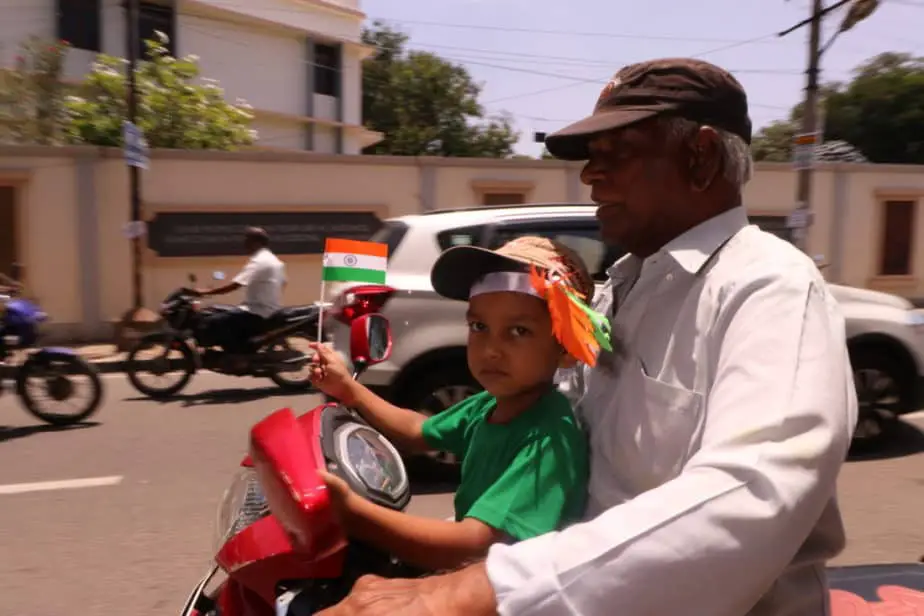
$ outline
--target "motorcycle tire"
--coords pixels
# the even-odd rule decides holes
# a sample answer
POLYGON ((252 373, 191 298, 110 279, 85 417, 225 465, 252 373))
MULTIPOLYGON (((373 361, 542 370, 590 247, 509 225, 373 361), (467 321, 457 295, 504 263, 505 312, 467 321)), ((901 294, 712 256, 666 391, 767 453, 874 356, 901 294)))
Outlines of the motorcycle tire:
MULTIPOLYGON (((176 361, 180 361, 180 368, 183 373, 179 380, 172 385, 162 388, 152 387, 140 381, 138 377, 138 372, 144 372, 143 365, 146 360, 139 359, 139 354, 150 344, 162 344, 167 341, 162 334, 152 334, 141 338, 130 353, 127 360, 126 373, 129 381, 136 390, 152 399, 160 400, 168 398, 178 393, 188 384, 197 368, 196 358, 193 350, 184 341, 175 349, 181 352, 182 357, 176 361)), ((176 360, 168 359, 172 363, 176 360)))
MULTIPOLYGON (((280 373, 273 371, 268 376, 273 382, 282 389, 291 392, 307 392, 315 389, 313 383, 307 377, 303 380, 296 381, 288 379, 283 375, 286 373, 280 373)), ((317 336, 303 332, 294 332, 291 337, 297 337, 312 342, 316 341, 317 336)))
POLYGON ((35 417, 48 424, 58 426, 66 426, 81 423, 96 413, 101 403, 103 393, 102 382, 97 368, 85 360, 69 353, 57 353, 49 351, 44 351, 42 360, 35 356, 29 358, 19 369, 16 380, 16 390, 27 411, 35 417), (88 405, 79 413, 65 415, 43 411, 38 403, 29 392, 26 386, 27 380, 36 373, 40 371, 49 360, 61 364, 67 364, 70 369, 69 373, 83 374, 89 378, 92 390, 92 394, 88 405))

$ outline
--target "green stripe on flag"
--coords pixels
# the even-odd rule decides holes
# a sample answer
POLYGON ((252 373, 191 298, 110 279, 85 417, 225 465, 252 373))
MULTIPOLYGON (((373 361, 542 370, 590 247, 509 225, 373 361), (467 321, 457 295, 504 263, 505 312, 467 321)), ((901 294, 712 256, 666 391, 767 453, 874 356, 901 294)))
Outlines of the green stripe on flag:
POLYGON ((322 271, 322 277, 323 281, 336 282, 358 282, 380 284, 384 284, 386 280, 386 271, 382 270, 342 267, 325 267, 322 271))

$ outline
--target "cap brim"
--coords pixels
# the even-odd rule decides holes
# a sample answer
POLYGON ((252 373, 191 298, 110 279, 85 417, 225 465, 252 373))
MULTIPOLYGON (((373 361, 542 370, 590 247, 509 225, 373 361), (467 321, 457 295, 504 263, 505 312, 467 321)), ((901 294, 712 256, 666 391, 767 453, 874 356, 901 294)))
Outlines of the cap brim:
POLYGON ((657 108, 618 108, 601 112, 591 115, 547 136, 544 142, 549 153, 558 159, 576 161, 589 160, 589 143, 593 137, 601 133, 633 124, 655 116, 669 110, 665 107, 657 108))
POLYGON ((472 285, 485 275, 492 272, 509 271, 524 271, 528 267, 525 263, 490 250, 471 246, 458 246, 449 249, 441 254, 431 269, 431 283, 435 291, 443 297, 467 302, 472 285))

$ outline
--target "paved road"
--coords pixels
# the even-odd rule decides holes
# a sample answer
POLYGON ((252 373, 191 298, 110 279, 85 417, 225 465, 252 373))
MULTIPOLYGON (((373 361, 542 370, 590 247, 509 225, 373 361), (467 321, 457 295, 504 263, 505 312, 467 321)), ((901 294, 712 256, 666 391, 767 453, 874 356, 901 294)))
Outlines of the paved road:
MULTIPOLYGON (((105 377, 107 399, 94 427, 57 431, 35 425, 9 394, 0 400, 0 456, 0 616, 43 616, 78 613, 82 616, 110 616, 115 613, 150 616, 174 613, 209 562, 216 506, 244 449, 247 430, 257 419, 284 405, 299 410, 314 406, 316 397, 285 397, 261 382, 203 374, 196 377, 185 398, 164 405, 139 398, 119 374, 105 377), (95 478, 110 485, 65 489, 45 482, 95 478), (26 491, 40 487, 57 489, 26 491)), ((903 453, 893 458, 849 463, 844 472, 840 493, 852 542, 839 563, 911 560, 924 554, 924 526, 921 522, 924 488, 924 435, 911 431, 903 453)), ((444 517, 451 513, 451 496, 429 485, 422 490, 436 493, 415 495, 411 508, 419 514, 444 517)))

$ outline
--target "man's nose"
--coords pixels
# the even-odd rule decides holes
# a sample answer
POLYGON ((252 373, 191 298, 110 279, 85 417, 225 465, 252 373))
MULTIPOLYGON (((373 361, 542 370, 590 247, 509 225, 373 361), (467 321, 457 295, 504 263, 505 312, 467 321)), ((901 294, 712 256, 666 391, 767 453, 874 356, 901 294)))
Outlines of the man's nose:
POLYGON ((583 168, 580 176, 582 183, 589 186, 596 182, 602 181, 604 178, 602 167, 597 163, 593 161, 588 161, 583 168))

